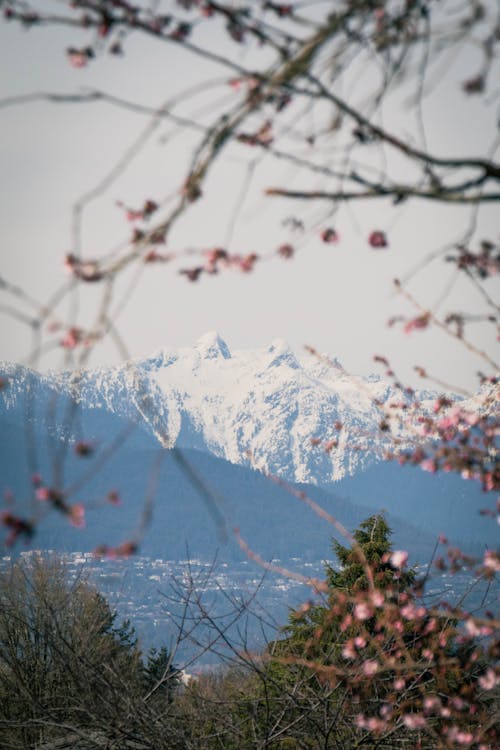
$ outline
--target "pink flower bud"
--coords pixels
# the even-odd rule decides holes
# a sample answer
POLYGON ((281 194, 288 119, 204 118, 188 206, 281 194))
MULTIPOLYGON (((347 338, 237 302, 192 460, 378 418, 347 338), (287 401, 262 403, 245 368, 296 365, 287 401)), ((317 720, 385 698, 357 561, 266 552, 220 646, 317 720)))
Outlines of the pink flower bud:
POLYGON ((393 567, 399 569, 403 568, 406 564, 408 560, 408 552, 404 550, 396 550, 391 554, 390 558, 390 562, 393 567))
POLYGON ((367 660, 363 662, 362 669, 363 673, 367 676, 372 676, 377 672, 379 667, 378 663, 374 660, 367 660))
POLYGON ((363 621, 369 619, 373 614, 372 610, 366 602, 361 602, 355 605, 354 612, 354 616, 359 620, 363 621))
POLYGON ((386 248, 388 246, 388 242, 386 236, 384 232, 379 230, 375 230, 370 233, 368 240, 370 246, 376 249, 386 248))
POLYGON ((85 525, 85 508, 81 503, 77 503, 69 507, 69 517, 71 525, 78 528, 83 528, 85 525))

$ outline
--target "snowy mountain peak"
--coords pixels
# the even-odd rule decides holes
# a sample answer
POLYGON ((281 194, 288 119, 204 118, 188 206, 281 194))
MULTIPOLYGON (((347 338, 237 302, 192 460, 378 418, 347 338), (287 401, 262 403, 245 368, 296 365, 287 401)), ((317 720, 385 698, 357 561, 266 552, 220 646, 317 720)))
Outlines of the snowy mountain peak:
POLYGON ((226 359, 231 359, 231 353, 227 344, 216 331, 210 331, 199 338, 194 347, 196 352, 204 359, 217 359, 221 358, 226 359))
POLYGON ((275 339, 266 349, 265 367, 267 368, 287 366, 293 369, 300 369, 300 364, 285 340, 281 339, 275 339))
MULTIPOLYGON (((149 358, 124 363, 114 368, 55 373, 45 376, 30 372, 18 372, 15 368, 5 374, 12 383, 0 393, 0 404, 9 409, 19 408, 24 415, 22 400, 29 389, 33 394, 33 403, 53 402, 54 394, 70 398, 86 410, 105 410, 140 424, 165 447, 178 446, 208 452, 236 464, 255 466, 290 481, 318 483, 334 481, 383 456, 388 446, 388 437, 379 427, 384 405, 403 397, 389 382, 348 375, 334 358, 294 354, 284 339, 276 339, 264 348, 231 351, 218 332, 208 332, 191 347, 161 350, 149 358)), ((403 443, 410 437, 405 427, 396 425, 403 443)))

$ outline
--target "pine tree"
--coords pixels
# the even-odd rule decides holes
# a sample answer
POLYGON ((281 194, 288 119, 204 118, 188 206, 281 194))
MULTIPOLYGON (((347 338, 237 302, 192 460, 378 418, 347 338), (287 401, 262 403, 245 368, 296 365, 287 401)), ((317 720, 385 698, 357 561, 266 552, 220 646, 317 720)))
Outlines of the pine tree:
MULTIPOLYGON (((391 537, 392 532, 383 514, 371 516, 362 522, 352 535, 357 544, 347 547, 332 539, 332 548, 341 565, 340 571, 336 569, 328 563, 324 564, 327 590, 324 600, 320 603, 308 606, 300 611, 293 611, 284 630, 286 637, 272 644, 273 653, 299 653, 315 659, 320 653, 323 658, 338 658, 342 644, 352 632, 352 628, 340 628, 346 613, 343 607, 338 615, 338 601, 344 601, 345 597, 352 597, 359 592, 366 591, 369 585, 367 574, 367 565, 370 569, 375 587, 396 600, 401 593, 410 591, 416 575, 413 570, 402 571, 393 567, 390 560, 392 550, 391 537)), ((346 609, 352 610, 354 603, 346 609)))
POLYGON ((368 563, 378 586, 383 587, 396 584, 399 590, 405 590, 413 584, 415 577, 414 571, 399 571, 395 578, 395 570, 390 561, 390 555, 392 551, 391 537, 392 531, 383 514, 375 514, 363 521, 353 533, 353 537, 358 547, 348 547, 341 544, 336 540, 332 539, 332 548, 341 565, 341 570, 336 570, 329 565, 325 566, 328 585, 333 590, 343 590, 351 593, 366 589, 368 585, 366 574, 365 564, 368 563))
POLYGON ((146 662, 143 669, 143 683, 145 691, 156 696, 171 698, 173 692, 179 683, 179 672, 172 662, 172 656, 164 644, 160 649, 153 647, 148 651, 146 662))

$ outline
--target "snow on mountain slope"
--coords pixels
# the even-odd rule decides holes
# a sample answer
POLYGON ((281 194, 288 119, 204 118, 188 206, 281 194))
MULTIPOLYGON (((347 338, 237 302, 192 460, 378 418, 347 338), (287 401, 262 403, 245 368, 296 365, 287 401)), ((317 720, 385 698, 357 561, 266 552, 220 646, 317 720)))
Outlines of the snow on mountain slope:
MULTIPOLYGON (((407 397, 390 384, 375 376, 364 378, 347 375, 336 360, 328 362, 308 354, 297 357, 281 339, 262 349, 231 351, 219 335, 213 331, 200 338, 194 347, 161 351, 149 358, 126 363, 114 368, 41 375, 15 365, 5 365, 2 371, 10 386, 0 392, 6 408, 19 408, 20 399, 29 396, 39 404, 49 392, 69 396, 85 409, 105 409, 125 418, 136 420, 152 432, 165 448, 173 445, 205 451, 239 465, 253 465, 290 481, 322 484, 334 481, 382 458, 390 440, 379 425, 391 402, 400 402, 407 397), (330 441, 335 444, 328 453, 323 446, 330 441), (320 439, 320 445, 314 444, 314 438, 320 439)), ((393 430, 406 442, 413 437, 404 426, 395 425, 393 430)))
POLYGON ((203 443, 209 451, 233 463, 244 464, 253 461, 256 466, 290 480, 300 482, 331 481, 354 471, 357 466, 382 456, 386 440, 378 427, 382 415, 373 403, 377 399, 384 402, 396 395, 388 384, 378 380, 347 377, 335 360, 331 366, 309 355, 299 358, 294 355, 284 341, 278 339, 263 349, 230 351, 224 341, 214 332, 201 337, 193 349, 180 349, 175 357, 166 352, 140 364, 164 393, 174 393, 182 415, 179 443, 186 447, 199 447, 203 443), (326 442, 338 439, 338 446, 328 454, 310 441, 315 436, 326 442), (344 426, 340 434, 334 425, 340 422, 344 426), (198 436, 197 444, 193 444, 193 436, 198 436))

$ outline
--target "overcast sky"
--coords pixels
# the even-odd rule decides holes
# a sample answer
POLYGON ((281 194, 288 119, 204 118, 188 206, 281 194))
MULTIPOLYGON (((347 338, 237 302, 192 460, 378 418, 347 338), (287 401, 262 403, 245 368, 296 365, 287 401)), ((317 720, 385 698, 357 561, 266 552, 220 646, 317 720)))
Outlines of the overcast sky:
MULTIPOLYGON (((434 207, 422 202, 395 208, 384 201, 342 207, 331 220, 341 238, 337 244, 325 245, 319 238, 320 225, 304 235, 281 223, 298 212, 300 206, 280 200, 264 202, 262 191, 268 185, 300 184, 296 169, 284 164, 279 173, 256 153, 252 188, 239 203, 248 175, 248 154, 233 147, 208 180, 207 196, 188 211, 169 238, 167 250, 224 245, 234 252, 269 253, 285 241, 301 248, 295 260, 271 259, 247 275, 232 271, 190 285, 170 264, 145 266, 139 275, 127 271, 116 296, 117 325, 132 357, 148 355, 160 347, 190 346, 206 331, 216 329, 232 348, 264 346, 277 337, 286 339, 297 353, 307 344, 337 357, 348 370, 362 374, 374 371, 373 354, 386 354, 404 379, 414 383, 413 364, 420 364, 446 381, 471 388, 475 386, 474 372, 486 367, 445 335, 428 331, 405 335, 399 327, 387 328, 390 316, 415 313, 392 289, 393 277, 404 278, 428 253, 463 235, 470 223, 470 210, 434 207), (387 232, 389 248, 375 252, 366 241, 373 228, 387 232), (230 235, 231 218, 237 205, 240 209, 230 235)), ((104 103, 66 104, 35 101, 0 108, 0 176, 1 275, 44 303, 67 278, 61 262, 71 247, 71 210, 75 202, 108 174, 151 121, 150 117, 104 103)), ((78 32, 65 29, 22 30, 15 24, 0 23, 1 98, 43 91, 66 93, 93 88, 155 108, 195 83, 228 77, 227 73, 193 57, 189 62, 173 47, 132 37, 127 44, 125 59, 104 55, 82 70, 70 67, 63 50, 83 41, 78 32)), ((83 256, 98 258, 128 237, 130 229, 115 201, 139 207, 146 198, 163 201, 176 192, 188 167, 192 146, 199 135, 162 121, 152 133, 143 150, 83 214, 83 256)), ((458 57, 438 95, 428 97, 424 109, 431 151, 452 154, 480 155, 493 136, 498 98, 484 106, 484 97, 465 100, 459 83, 474 70, 474 55, 465 50, 458 57)), ((425 306, 438 305, 453 273, 449 264, 433 262, 412 278, 409 288, 425 306)), ((31 348, 27 327, 2 314, 0 357, 24 362, 31 348)), ((451 294, 436 308, 441 312, 478 309, 480 298, 471 287, 456 278, 451 294)), ((186 102, 183 114, 207 119, 211 102, 232 96, 229 86, 221 84, 186 102)), ((498 205, 480 209, 474 238, 498 238, 498 205)), ((111 343, 104 343, 93 352, 91 364, 116 362, 120 356, 111 343)), ((98 291, 85 287, 79 301, 82 325, 96 303, 98 291)), ((492 328, 470 330, 481 346, 498 355, 492 328)), ((40 360, 39 367, 59 365, 60 354, 40 360)), ((498 282, 488 281, 489 295, 499 298, 498 282)), ((305 219, 314 227, 314 211, 309 208, 305 219)), ((388 109, 388 118, 399 117, 395 108, 388 109)))

